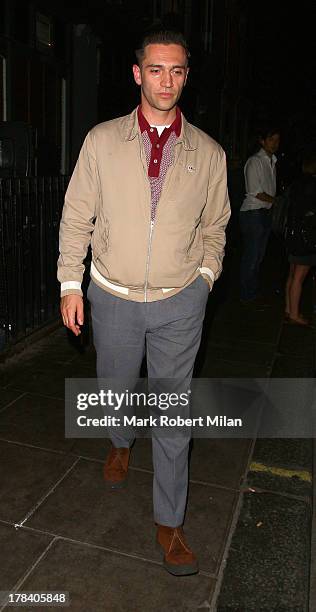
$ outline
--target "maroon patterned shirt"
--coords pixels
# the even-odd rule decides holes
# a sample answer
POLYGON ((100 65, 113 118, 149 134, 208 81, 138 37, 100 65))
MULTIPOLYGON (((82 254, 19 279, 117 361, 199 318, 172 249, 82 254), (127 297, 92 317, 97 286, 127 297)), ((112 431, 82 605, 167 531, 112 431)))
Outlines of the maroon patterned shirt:
POLYGON ((150 126, 141 111, 141 107, 138 107, 138 119, 143 141, 148 170, 148 174, 151 190, 151 220, 154 221, 157 207, 163 186, 164 181, 169 167, 173 164, 174 156, 174 145, 181 132, 181 112, 179 108, 176 109, 176 118, 170 127, 164 129, 160 137, 156 128, 150 126))

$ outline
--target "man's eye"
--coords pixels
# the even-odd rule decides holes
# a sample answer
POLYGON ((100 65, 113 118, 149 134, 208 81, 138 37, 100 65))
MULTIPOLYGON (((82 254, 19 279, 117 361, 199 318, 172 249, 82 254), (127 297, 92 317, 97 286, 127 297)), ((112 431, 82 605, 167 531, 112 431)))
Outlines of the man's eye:
POLYGON ((182 75, 183 74, 181 70, 174 70, 174 72, 173 70, 174 74, 178 75, 182 75))
POLYGON ((158 73, 159 71, 159 69, 153 68, 149 71, 152 73, 158 73))

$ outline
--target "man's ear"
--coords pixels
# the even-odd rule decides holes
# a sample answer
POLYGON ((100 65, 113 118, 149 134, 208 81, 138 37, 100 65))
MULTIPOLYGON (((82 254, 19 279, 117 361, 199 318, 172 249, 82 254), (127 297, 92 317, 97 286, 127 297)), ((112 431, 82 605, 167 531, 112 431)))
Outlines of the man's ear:
POLYGON ((133 67, 133 71, 134 79, 137 85, 141 85, 141 72, 140 67, 136 64, 134 64, 133 67))
POLYGON ((186 85, 188 76, 190 69, 191 68, 187 67, 186 72, 185 80, 184 82, 184 86, 186 85))

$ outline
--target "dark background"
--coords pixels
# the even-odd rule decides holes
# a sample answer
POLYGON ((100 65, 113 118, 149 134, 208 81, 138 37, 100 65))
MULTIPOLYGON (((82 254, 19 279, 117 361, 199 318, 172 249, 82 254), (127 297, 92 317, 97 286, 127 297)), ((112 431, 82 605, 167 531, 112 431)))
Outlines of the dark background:
POLYGON ((38 1, 0 0, 0 116, 7 121, 23 121, 31 126, 35 138, 33 174, 45 175, 71 172, 84 136, 93 124, 130 112, 138 103, 139 93, 133 81, 131 67, 134 60, 134 50, 141 33, 153 24, 162 23, 168 27, 177 27, 185 33, 192 54, 190 78, 180 106, 188 119, 218 140, 226 151, 230 172, 240 170, 247 156, 253 149, 257 128, 269 122, 282 128, 282 142, 279 157, 286 182, 297 170, 303 152, 315 146, 315 49, 314 41, 315 2, 306 0, 293 4, 281 0, 261 2, 254 0, 83 0, 76 2, 45 0, 38 1), (50 22, 50 41, 47 45, 38 39, 36 24, 40 15, 50 22))

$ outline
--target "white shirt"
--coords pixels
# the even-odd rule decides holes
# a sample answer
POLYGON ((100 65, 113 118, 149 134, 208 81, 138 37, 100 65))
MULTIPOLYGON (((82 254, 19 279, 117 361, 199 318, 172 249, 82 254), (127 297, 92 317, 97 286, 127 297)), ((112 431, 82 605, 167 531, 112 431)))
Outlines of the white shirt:
POLYGON ((255 197, 257 194, 265 192, 267 194, 274 197, 276 192, 276 170, 275 166, 277 161, 276 155, 269 156, 262 147, 259 152, 249 158, 245 164, 244 171, 246 195, 240 210, 242 211, 253 210, 263 208, 270 209, 272 205, 271 203, 265 202, 255 197))

